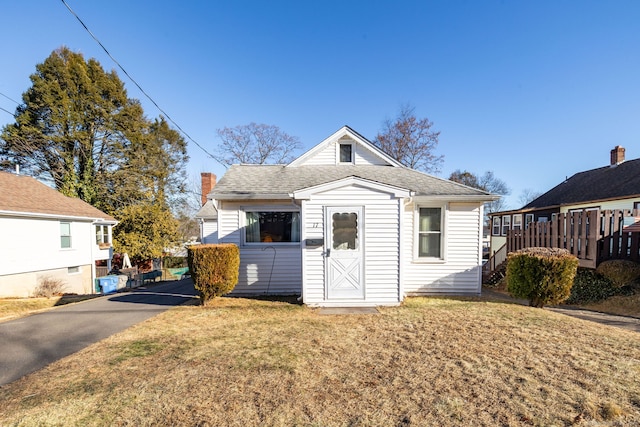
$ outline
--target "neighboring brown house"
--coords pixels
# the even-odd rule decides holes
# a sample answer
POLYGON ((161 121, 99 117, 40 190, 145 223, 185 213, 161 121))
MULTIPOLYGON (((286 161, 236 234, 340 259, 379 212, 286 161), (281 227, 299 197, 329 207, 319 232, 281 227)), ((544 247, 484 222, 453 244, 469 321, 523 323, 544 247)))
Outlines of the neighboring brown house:
POLYGON ((508 230, 525 228, 530 222, 543 222, 553 220, 558 213, 566 213, 578 210, 604 209, 640 209, 640 159, 625 160, 625 148, 617 146, 610 151, 610 165, 577 173, 540 196, 520 209, 490 213, 491 235, 491 250, 495 251, 505 243, 508 230))

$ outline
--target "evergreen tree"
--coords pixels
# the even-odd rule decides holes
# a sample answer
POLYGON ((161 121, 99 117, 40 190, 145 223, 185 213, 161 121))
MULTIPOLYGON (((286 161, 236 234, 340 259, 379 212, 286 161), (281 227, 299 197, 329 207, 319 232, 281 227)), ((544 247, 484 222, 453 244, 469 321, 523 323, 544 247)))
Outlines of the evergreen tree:
POLYGON ((0 164, 7 169, 18 163, 24 172, 50 182, 65 195, 80 198, 121 220, 123 225, 116 227, 114 244, 128 250, 131 256, 141 259, 151 254, 157 255, 159 246, 164 248, 175 239, 175 226, 168 227, 166 232, 159 233, 145 221, 133 222, 143 218, 173 218, 170 207, 179 204, 184 190, 187 157, 185 141, 178 132, 170 128, 164 118, 148 120, 138 100, 128 98, 124 85, 115 72, 106 72, 96 59, 85 60, 82 55, 63 47, 56 50, 42 63, 36 66, 36 72, 30 76, 32 85, 22 96, 23 104, 17 108, 15 123, 4 126, 0 140, 0 164), (141 245, 132 245, 131 241, 145 242, 141 245))

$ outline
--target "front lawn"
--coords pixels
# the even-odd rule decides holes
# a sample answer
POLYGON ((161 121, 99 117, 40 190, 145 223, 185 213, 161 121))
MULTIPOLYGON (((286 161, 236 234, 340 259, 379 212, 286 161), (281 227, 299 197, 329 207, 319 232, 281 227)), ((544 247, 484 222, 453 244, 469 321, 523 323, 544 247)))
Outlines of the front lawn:
POLYGON ((596 324, 547 311, 512 304, 432 298, 410 298, 400 307, 380 309, 381 315, 323 316, 313 309, 281 302, 221 298, 206 307, 183 306, 168 311, 0 389, 0 425, 71 425, 332 426, 603 425, 638 425, 640 421, 640 339, 637 333, 596 324))

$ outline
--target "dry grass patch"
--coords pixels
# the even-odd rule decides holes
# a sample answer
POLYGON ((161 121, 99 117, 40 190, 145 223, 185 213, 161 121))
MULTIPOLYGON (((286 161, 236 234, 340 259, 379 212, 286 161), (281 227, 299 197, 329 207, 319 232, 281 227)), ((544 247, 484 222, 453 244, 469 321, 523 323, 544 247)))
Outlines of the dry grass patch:
POLYGON ((0 299, 0 321, 4 321, 20 317, 31 314, 37 311, 84 300, 94 298, 94 295, 66 295, 64 296, 57 296, 49 298, 8 298, 0 299))
POLYGON ((636 291, 635 295, 625 296, 615 296, 599 302, 584 305, 583 308, 601 312, 627 316, 631 316, 640 318, 640 291, 636 291))
POLYGON ((576 319, 543 310, 509 304, 440 299, 410 298, 400 307, 382 309, 382 315, 321 316, 315 310, 287 303, 224 298, 203 307, 178 307, 0 389, 0 425, 106 425, 371 426, 429 425, 448 426, 485 425, 640 425, 640 342, 638 334, 576 319))

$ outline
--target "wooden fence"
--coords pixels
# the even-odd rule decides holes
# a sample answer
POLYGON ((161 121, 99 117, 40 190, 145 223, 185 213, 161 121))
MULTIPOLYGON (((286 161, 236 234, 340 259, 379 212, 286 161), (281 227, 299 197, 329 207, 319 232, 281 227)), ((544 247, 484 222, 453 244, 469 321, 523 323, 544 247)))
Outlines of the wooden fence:
POLYGON ((588 210, 556 215, 555 220, 548 222, 540 222, 530 223, 526 229, 510 230, 507 235, 507 252, 512 252, 523 248, 534 247, 563 248, 567 250, 578 258, 582 267, 595 268, 600 262, 610 259, 627 259, 640 263, 640 232, 633 232, 624 230, 626 226, 640 220, 640 210, 588 210))

